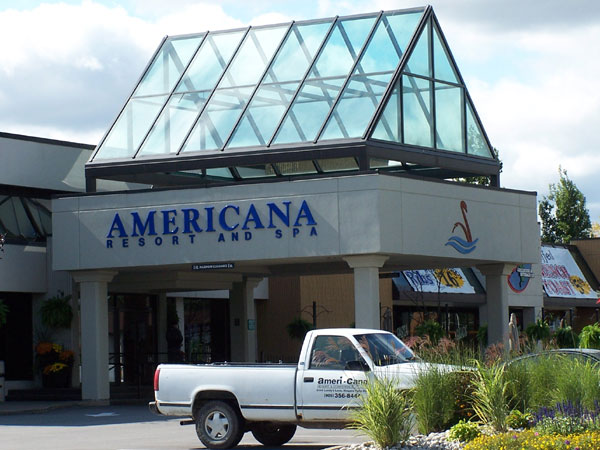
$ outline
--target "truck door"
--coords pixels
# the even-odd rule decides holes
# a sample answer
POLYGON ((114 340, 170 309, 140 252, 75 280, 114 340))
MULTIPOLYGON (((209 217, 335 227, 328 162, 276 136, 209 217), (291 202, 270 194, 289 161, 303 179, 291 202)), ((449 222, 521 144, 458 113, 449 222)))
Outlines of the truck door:
POLYGON ((301 402, 299 409, 302 413, 303 420, 310 421, 345 420, 349 416, 352 405, 358 405, 358 399, 365 390, 364 388, 369 372, 369 367, 363 358, 350 340, 344 336, 326 335, 320 335, 315 338, 309 353, 310 357, 306 368, 298 376, 299 398, 301 402))

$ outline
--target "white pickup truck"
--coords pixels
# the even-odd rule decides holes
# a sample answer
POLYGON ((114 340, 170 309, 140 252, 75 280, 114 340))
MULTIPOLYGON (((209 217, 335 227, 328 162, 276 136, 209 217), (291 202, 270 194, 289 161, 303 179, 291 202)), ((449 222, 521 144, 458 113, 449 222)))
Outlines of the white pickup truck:
POLYGON ((428 365, 417 359, 408 347, 392 333, 378 330, 351 329, 323 329, 311 331, 306 335, 297 365, 262 363, 216 363, 205 365, 162 364, 157 367, 154 379, 155 401, 149 405, 152 412, 164 415, 192 417, 180 423, 195 424, 198 438, 208 448, 221 449, 235 447, 246 431, 251 431, 257 440, 267 446, 281 446, 293 437, 297 426, 308 428, 341 428, 348 424, 351 409, 356 406, 370 376, 395 377, 400 389, 412 387, 417 373, 428 365))

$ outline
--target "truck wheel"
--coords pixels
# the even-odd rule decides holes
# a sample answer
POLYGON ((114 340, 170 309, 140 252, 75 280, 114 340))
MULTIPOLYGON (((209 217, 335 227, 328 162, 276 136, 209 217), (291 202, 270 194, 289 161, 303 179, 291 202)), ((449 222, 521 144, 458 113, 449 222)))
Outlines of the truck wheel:
POLYGON ((196 432, 199 439, 207 448, 214 449, 228 449, 236 446, 242 438, 244 431, 241 425, 241 419, 238 413, 227 403, 220 401, 211 401, 202 406, 196 418, 196 432))
POLYGON ((288 442, 294 436, 296 429, 296 425, 279 424, 264 422, 266 423, 259 423, 252 426, 251 431, 256 440, 266 446, 280 446, 288 442))

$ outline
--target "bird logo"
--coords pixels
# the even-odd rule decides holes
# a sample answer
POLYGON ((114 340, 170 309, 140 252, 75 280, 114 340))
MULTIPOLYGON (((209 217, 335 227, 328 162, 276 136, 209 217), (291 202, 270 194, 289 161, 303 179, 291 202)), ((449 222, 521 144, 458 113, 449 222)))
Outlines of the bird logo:
POLYGON ((467 217, 467 213, 468 211, 466 202, 464 200, 459 203, 463 218, 463 222, 456 222, 451 230, 453 234, 457 228, 460 228, 464 234, 464 238, 457 235, 452 235, 444 245, 452 247, 460 253, 465 254, 470 253, 476 249, 476 245, 479 239, 477 238, 473 240, 472 235, 467 217))

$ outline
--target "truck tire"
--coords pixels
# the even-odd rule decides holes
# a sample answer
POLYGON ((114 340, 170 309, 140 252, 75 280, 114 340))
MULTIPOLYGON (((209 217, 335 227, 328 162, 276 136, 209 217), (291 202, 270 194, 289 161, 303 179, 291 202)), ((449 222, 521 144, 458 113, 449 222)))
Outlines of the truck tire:
POLYGON ((236 446, 242 438, 244 431, 241 422, 243 421, 237 411, 228 404, 222 401, 210 401, 203 405, 200 409, 196 419, 196 432, 199 439, 207 448, 214 449, 228 449, 236 446))
POLYGON ((256 440, 266 446, 280 446, 288 442, 294 436, 296 429, 296 425, 270 423, 266 422, 262 422, 252 426, 251 431, 256 440))

